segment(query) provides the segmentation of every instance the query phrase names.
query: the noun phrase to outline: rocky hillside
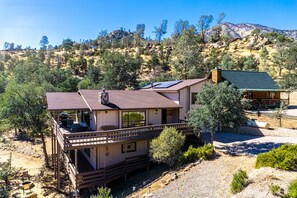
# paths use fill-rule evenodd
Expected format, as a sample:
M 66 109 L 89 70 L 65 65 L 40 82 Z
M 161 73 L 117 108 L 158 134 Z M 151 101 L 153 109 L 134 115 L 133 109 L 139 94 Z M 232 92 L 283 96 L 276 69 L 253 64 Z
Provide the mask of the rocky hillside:
M 0 66 L 12 71 L 17 60 L 23 60 L 32 55 L 36 56 L 41 59 L 44 63 L 48 64 L 53 68 L 57 68 L 70 69 L 73 74 L 83 78 L 90 65 L 96 65 L 102 54 L 102 48 L 113 52 L 117 52 L 130 55 L 134 57 L 138 56 L 142 58 L 142 62 L 140 71 L 139 79 L 145 80 L 149 80 L 154 77 L 158 77 L 165 73 L 170 75 L 175 72 L 173 66 L 172 62 L 176 57 L 174 52 L 177 46 L 178 38 L 173 36 L 163 40 L 160 43 L 156 41 L 137 36 L 134 32 L 127 31 L 122 29 L 115 30 L 96 39 L 81 43 L 71 41 L 69 44 L 63 44 L 47 50 L 47 51 L 29 49 L 0 51 Z M 244 23 L 238 24 L 234 24 L 226 22 L 221 24 L 221 34 L 217 40 L 208 39 L 208 43 L 201 42 L 197 44 L 201 50 L 202 60 L 200 65 L 206 72 L 217 66 L 227 69 L 244 69 L 239 67 L 251 67 L 245 69 L 255 69 L 261 71 L 266 71 L 275 78 L 279 77 L 279 67 L 274 60 L 279 48 L 278 43 L 282 42 L 283 47 L 294 40 L 289 38 L 293 38 L 297 40 L 297 30 L 281 30 L 261 25 Z M 215 32 L 215 26 L 206 32 L 206 38 L 210 38 Z M 282 68 L 283 75 L 288 72 L 286 68 Z M 227 34 L 229 38 L 222 36 Z
M 257 24 L 245 23 L 235 24 L 227 22 L 222 24 L 221 23 L 222 29 L 222 31 L 224 35 L 228 35 L 232 38 L 230 39 L 242 38 L 250 34 L 251 34 L 252 31 L 256 29 L 259 29 L 261 33 L 274 32 L 278 33 L 283 34 L 288 37 L 293 38 L 296 40 L 297 40 L 297 30 L 282 30 L 266 26 Z M 208 29 L 207 35 L 209 36 L 213 34 L 213 30 L 211 28 L 209 31 Z

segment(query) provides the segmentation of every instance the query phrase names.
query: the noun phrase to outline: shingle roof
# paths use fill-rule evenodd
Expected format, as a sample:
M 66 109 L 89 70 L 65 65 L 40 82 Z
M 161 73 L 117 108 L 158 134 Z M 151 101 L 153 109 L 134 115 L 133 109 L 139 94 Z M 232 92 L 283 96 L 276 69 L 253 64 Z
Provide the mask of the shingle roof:
M 98 102 L 98 94 L 100 90 L 80 90 L 79 92 L 92 110 L 105 110 L 128 109 L 137 109 L 172 108 L 179 108 L 180 106 L 174 102 L 167 98 L 157 93 L 151 92 L 136 91 L 122 90 L 106 90 L 109 94 L 109 105 L 104 105 Z
M 66 93 L 68 92 L 47 92 L 46 95 L 48 110 L 68 110 L 85 109 L 89 109 L 87 105 L 79 94 L 76 92 Z
M 262 91 L 260 90 L 267 91 L 280 90 L 279 87 L 273 79 L 265 72 L 256 72 L 248 71 L 226 70 L 222 70 L 222 76 L 223 80 L 227 80 L 237 88 L 241 90 L 253 90 L 258 91 L 256 90 Z
M 191 86 L 193 85 L 201 82 L 207 80 L 207 78 L 202 78 L 200 79 L 195 79 L 183 80 L 176 84 L 170 87 L 166 88 L 154 88 L 156 87 L 143 89 L 141 90 L 161 91 L 177 91 L 186 87 Z

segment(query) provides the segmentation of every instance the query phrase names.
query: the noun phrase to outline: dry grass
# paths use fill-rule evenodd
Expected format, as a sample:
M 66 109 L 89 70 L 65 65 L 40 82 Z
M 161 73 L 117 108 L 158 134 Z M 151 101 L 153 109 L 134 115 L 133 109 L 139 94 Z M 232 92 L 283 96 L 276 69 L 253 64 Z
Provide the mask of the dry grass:
M 280 126 L 279 124 L 279 120 L 273 117 L 272 116 L 272 115 L 267 116 L 262 114 L 259 118 L 257 115 L 251 114 L 249 114 L 247 115 L 249 119 L 256 119 L 258 121 L 264 122 L 268 122 L 270 128 L 279 128 Z M 284 128 L 296 129 L 297 127 L 297 119 L 293 119 L 283 118 L 282 121 L 282 125 L 281 127 Z

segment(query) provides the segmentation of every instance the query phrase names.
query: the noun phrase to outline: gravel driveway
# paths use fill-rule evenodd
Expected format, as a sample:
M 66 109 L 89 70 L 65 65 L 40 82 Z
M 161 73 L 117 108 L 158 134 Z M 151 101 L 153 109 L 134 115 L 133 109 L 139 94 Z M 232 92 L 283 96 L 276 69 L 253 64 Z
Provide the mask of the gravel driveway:
M 297 144 L 297 138 L 289 137 L 283 137 L 261 136 L 255 136 L 239 134 L 229 133 L 217 133 L 215 136 L 215 140 L 214 144 L 217 150 L 228 153 L 228 154 L 237 155 L 249 155 L 253 156 L 256 155 L 260 153 L 266 152 L 281 145 L 285 143 L 292 143 Z
M 190 171 L 180 175 L 178 179 L 166 186 L 153 192 L 153 197 L 180 198 L 200 197 L 207 198 L 224 198 L 231 197 L 230 190 L 230 184 L 234 174 L 237 170 L 242 169 L 249 171 L 254 170 L 255 163 L 256 159 L 255 155 L 279 146 L 285 143 L 297 143 L 297 138 L 273 137 L 264 137 L 227 133 L 218 133 L 215 137 L 214 145 L 221 155 L 216 159 L 212 161 L 202 161 L 202 163 L 192 168 Z

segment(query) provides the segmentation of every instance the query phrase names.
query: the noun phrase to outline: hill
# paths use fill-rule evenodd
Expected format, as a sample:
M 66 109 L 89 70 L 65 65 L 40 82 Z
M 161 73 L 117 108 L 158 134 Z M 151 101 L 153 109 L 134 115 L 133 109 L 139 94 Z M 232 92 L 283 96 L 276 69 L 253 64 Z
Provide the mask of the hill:
M 280 78 L 290 72 L 295 72 L 296 63 L 288 63 L 287 60 L 294 61 L 292 57 L 297 56 L 294 46 L 297 38 L 297 30 L 281 30 L 274 28 L 261 25 L 248 23 L 234 24 L 226 22 L 205 31 L 206 41 L 201 40 L 201 32 L 193 31 L 187 31 L 191 35 L 175 34 L 159 42 L 151 39 L 147 39 L 137 32 L 126 31 L 123 29 L 113 31 L 107 34 L 102 35 L 95 39 L 86 41 L 81 43 L 77 43 L 68 38 L 59 46 L 52 47 L 45 50 L 23 49 L 19 49 L 0 51 L 0 69 L 12 74 L 16 63 L 21 60 L 25 60 L 31 56 L 36 57 L 51 68 L 67 70 L 75 77 L 77 77 L 81 80 L 85 79 L 91 66 L 99 68 L 103 79 L 107 70 L 102 65 L 106 64 L 104 57 L 106 52 L 123 54 L 123 55 L 141 59 L 140 64 L 140 68 L 135 72 L 137 79 L 143 83 L 147 81 L 202 77 L 206 76 L 211 69 L 218 66 L 224 69 L 251 70 L 266 71 L 275 78 Z M 194 71 L 194 73 L 187 75 L 183 75 L 184 71 L 189 72 Z M 190 51 L 184 50 L 190 46 Z M 182 61 L 190 61 L 188 64 Z M 191 65 L 186 69 L 185 65 Z M 288 51 L 292 48 L 291 52 Z
M 271 27 L 266 26 L 257 24 L 245 23 L 234 24 L 232 23 L 226 22 L 221 24 L 222 28 L 222 31 L 224 35 L 228 35 L 232 38 L 231 39 L 243 38 L 251 34 L 253 30 L 258 29 L 259 29 L 261 33 L 266 33 L 273 32 L 285 35 L 287 37 L 292 38 L 295 40 L 297 40 L 297 30 L 282 30 Z M 207 35 L 212 35 L 213 33 L 212 29 L 210 29 L 207 31 Z

